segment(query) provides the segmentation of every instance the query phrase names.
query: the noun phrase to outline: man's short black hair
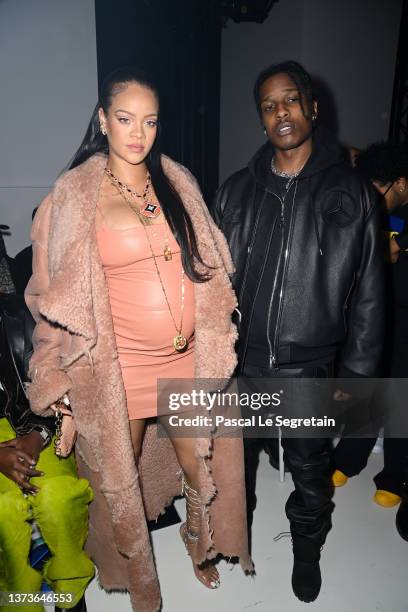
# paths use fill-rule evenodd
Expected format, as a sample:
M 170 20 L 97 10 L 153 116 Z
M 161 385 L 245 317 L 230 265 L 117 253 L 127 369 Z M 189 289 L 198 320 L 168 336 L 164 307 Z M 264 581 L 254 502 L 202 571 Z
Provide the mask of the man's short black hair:
M 383 185 L 395 181 L 401 177 L 408 178 L 408 150 L 406 146 L 397 144 L 388 144 L 384 142 L 379 142 L 371 145 L 364 151 L 359 154 L 356 159 L 356 170 L 366 178 L 373 181 L 377 181 Z
M 260 89 L 263 83 L 269 78 L 277 74 L 285 73 L 293 80 L 299 92 L 302 111 L 305 117 L 309 119 L 309 112 L 311 111 L 314 99 L 311 78 L 308 72 L 304 69 L 302 65 L 294 61 L 287 61 L 271 65 L 262 71 L 258 76 L 255 82 L 253 92 L 256 106 L 259 114 L 261 114 L 260 101 Z M 305 101 L 307 107 L 305 109 Z

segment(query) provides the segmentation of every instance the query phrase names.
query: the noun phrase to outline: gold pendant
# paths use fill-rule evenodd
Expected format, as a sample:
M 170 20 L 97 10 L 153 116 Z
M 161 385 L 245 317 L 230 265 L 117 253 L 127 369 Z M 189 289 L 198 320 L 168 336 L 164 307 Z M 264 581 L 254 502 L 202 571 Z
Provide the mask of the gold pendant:
M 188 342 L 184 335 L 183 336 L 180 332 L 178 335 L 174 337 L 173 342 L 174 349 L 178 352 L 181 353 L 186 351 L 188 347 Z
M 168 245 L 166 245 L 164 249 L 164 257 L 165 261 L 169 261 L 172 260 L 172 252 Z

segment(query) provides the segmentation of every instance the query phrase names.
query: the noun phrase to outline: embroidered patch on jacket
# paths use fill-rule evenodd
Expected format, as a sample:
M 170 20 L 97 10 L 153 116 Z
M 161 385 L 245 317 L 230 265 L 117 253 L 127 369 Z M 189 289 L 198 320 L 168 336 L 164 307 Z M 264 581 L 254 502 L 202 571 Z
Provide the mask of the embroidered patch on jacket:
M 339 190 L 334 190 L 326 193 L 320 204 L 321 212 L 323 220 L 329 225 L 335 225 L 338 227 L 343 228 L 353 223 L 357 217 L 357 205 L 353 197 L 347 192 Z

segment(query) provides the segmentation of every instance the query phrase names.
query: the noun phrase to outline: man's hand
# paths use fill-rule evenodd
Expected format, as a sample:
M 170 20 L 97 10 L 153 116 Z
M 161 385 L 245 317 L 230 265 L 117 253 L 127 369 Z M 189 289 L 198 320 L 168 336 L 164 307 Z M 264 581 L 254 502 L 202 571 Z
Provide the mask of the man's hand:
M 391 263 L 395 263 L 397 262 L 399 258 L 400 248 L 398 244 L 394 238 L 391 238 L 389 242 L 389 253 L 390 261 Z
M 333 399 L 336 401 L 346 401 L 350 399 L 352 397 L 351 394 L 344 392 L 339 389 L 338 389 L 334 392 L 333 397 Z
M 38 431 L 34 430 L 28 434 L 15 438 L 15 447 L 24 452 L 28 455 L 33 458 L 35 464 L 37 463 L 43 446 L 43 439 Z
M 29 479 L 34 476 L 38 477 L 45 474 L 35 469 L 35 462 L 34 458 L 24 451 L 16 447 L 16 439 L 0 443 L 0 472 L 13 481 L 25 492 L 36 494 L 39 489 L 33 485 L 30 484 Z

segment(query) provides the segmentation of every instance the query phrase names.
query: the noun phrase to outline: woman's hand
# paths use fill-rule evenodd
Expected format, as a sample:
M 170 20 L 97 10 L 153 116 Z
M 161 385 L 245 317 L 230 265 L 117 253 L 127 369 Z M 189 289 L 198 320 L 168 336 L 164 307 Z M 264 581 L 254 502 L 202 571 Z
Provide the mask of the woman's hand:
M 69 398 L 68 397 L 66 393 L 64 396 L 54 403 L 50 405 L 50 407 L 54 412 L 55 413 L 59 412 L 63 414 L 64 415 L 72 416 L 72 412 L 70 406 Z
M 36 494 L 39 489 L 35 486 L 29 483 L 29 478 L 42 476 L 45 474 L 35 469 L 36 462 L 32 456 L 17 446 L 17 439 L 13 439 L 0 444 L 0 472 L 13 481 L 25 492 Z
M 64 415 L 72 416 L 72 412 L 70 408 L 64 403 L 62 401 L 58 401 L 58 402 L 51 404 L 50 407 L 54 412 L 55 413 L 59 411 Z

